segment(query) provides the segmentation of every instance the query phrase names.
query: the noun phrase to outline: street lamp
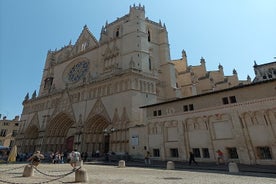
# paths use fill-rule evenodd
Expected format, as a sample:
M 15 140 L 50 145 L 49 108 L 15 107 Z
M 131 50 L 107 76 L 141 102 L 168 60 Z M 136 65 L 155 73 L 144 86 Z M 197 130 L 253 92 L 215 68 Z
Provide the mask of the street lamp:
M 108 129 L 104 129 L 103 132 L 103 133 L 105 137 L 104 146 L 104 152 L 107 153 L 109 152 L 110 142 L 110 135 L 114 132 L 118 130 L 116 129 L 112 127 L 113 128 Z

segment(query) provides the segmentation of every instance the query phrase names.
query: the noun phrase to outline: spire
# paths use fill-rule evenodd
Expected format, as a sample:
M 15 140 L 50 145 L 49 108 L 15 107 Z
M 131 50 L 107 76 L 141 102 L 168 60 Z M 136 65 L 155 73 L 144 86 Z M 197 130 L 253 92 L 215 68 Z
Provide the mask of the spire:
M 236 69 L 233 69 L 233 75 L 237 75 L 237 73 Z
M 205 64 L 205 59 L 202 57 L 201 56 L 200 62 L 201 64 Z
M 29 100 L 29 93 L 27 93 L 24 100 L 26 101 Z
M 254 66 L 258 65 L 257 64 L 255 59 L 254 62 Z
M 182 58 L 186 58 L 187 57 L 186 52 L 183 48 L 182 53 Z
M 32 95 L 32 99 L 35 99 L 37 95 L 36 92 L 36 90 L 35 90 Z
M 251 82 L 251 78 L 248 74 L 247 76 L 247 81 L 250 82 Z

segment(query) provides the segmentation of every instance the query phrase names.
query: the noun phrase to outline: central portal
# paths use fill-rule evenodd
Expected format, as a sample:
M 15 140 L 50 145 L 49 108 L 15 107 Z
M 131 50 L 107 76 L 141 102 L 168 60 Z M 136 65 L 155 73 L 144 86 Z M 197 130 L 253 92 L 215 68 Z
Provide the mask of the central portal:
M 109 135 L 105 135 L 104 138 L 104 151 L 103 149 L 104 153 L 108 153 L 110 150 L 109 151 L 110 139 L 110 135 L 108 134 Z

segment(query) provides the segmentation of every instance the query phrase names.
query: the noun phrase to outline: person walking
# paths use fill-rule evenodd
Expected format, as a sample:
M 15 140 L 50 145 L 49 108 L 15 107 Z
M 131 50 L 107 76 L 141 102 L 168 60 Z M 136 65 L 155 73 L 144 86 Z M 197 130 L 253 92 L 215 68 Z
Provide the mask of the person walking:
M 189 165 L 193 164 L 192 163 L 192 162 L 196 164 L 198 167 L 198 163 L 195 161 L 195 157 L 193 152 L 191 150 L 189 153 Z
M 149 151 L 147 151 L 145 155 L 145 163 L 146 165 L 150 165 L 151 163 L 150 157 L 151 155 Z
M 217 165 L 221 164 L 220 163 L 220 162 L 225 163 L 224 156 L 223 152 L 219 149 L 216 151 L 217 155 Z
M 77 151 L 77 149 L 75 149 L 69 154 L 70 164 L 73 168 L 73 170 L 75 170 L 77 165 L 77 163 L 81 161 L 81 156 L 80 152 Z

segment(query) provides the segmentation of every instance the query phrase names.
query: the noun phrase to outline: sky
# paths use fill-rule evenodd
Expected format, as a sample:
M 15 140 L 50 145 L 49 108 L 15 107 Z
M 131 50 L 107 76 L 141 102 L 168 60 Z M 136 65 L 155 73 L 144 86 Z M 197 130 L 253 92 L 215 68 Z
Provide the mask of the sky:
M 137 1 L 127 0 L 23 0 L 0 0 L 0 114 L 12 120 L 16 115 L 21 115 L 23 107 L 22 102 L 27 93 L 31 95 L 35 90 L 38 92 L 48 50 L 60 49 L 71 41 L 74 45 L 85 24 L 99 41 L 101 27 L 107 22 L 110 23 L 129 13 L 129 5 L 140 4 L 145 6 L 146 17 L 153 21 L 165 23 L 169 38 L 171 59 L 180 59 L 182 50 L 186 51 L 189 65 L 200 65 L 200 57 L 205 58 L 207 71 L 218 70 L 219 63 L 223 66 L 225 75 L 232 75 L 232 70 L 236 69 L 240 80 L 246 80 L 248 74 L 253 81 L 255 75 L 253 69 L 254 61 L 260 64 L 276 61 L 276 0 L 270 0 L 162 0 L 143 0 Z

